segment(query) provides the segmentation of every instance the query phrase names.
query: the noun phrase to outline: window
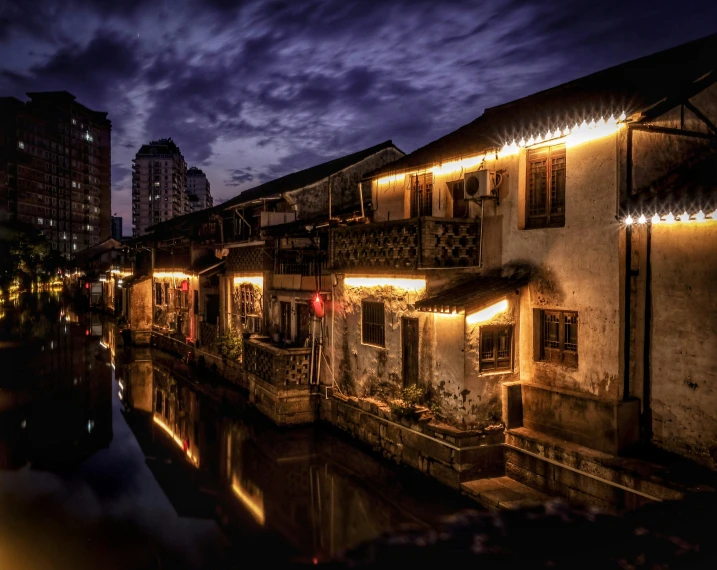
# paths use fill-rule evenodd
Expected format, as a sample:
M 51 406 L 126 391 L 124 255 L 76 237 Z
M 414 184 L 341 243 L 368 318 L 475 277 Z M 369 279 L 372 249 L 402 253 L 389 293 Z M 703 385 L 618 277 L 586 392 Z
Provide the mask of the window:
M 156 283 L 155 284 L 155 304 L 158 305 L 162 305 L 164 296 L 163 295 L 163 284 L 159 282 L 158 282 Z
M 362 343 L 383 347 L 385 346 L 385 311 L 383 302 L 376 302 L 362 301 Z
M 240 292 L 240 313 L 244 321 L 247 316 L 254 313 L 254 286 L 248 283 L 244 283 L 239 286 Z
M 536 359 L 553 362 L 558 362 L 569 366 L 578 367 L 578 316 L 577 312 L 555 311 L 542 311 L 536 309 L 534 315 L 534 329 L 536 345 L 534 351 Z
M 480 371 L 483 372 L 512 369 L 512 326 L 484 326 L 480 328 Z
M 526 228 L 561 227 L 565 225 L 565 195 L 566 173 L 566 157 L 564 144 L 528 151 L 527 160 L 526 195 Z
M 432 204 L 433 174 L 429 172 L 428 174 L 416 175 L 412 177 L 411 184 L 411 208 L 410 217 L 425 216 L 432 216 Z
M 18 145 L 19 149 L 24 150 L 25 147 L 24 142 L 20 141 L 19 140 Z

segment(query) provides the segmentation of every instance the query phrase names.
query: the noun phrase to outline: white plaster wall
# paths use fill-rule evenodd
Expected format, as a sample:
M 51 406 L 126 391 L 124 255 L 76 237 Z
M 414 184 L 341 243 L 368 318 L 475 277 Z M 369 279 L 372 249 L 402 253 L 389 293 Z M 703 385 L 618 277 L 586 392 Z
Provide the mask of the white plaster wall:
M 663 448 L 689 456 L 715 467 L 717 463 L 717 288 L 717 221 L 662 224 L 653 227 L 652 240 L 652 314 L 651 365 L 653 432 L 655 443 Z
M 507 188 L 497 212 L 503 215 L 502 264 L 527 263 L 537 269 L 537 276 L 521 299 L 519 367 L 521 380 L 538 382 L 604 397 L 618 398 L 620 330 L 620 277 L 619 224 L 616 219 L 617 181 L 617 163 L 616 140 L 614 135 L 566 149 L 566 212 L 564 228 L 520 229 L 520 213 L 524 205 L 526 153 L 499 162 L 508 170 Z M 533 361 L 533 308 L 577 311 L 579 315 L 579 366 L 575 368 Z

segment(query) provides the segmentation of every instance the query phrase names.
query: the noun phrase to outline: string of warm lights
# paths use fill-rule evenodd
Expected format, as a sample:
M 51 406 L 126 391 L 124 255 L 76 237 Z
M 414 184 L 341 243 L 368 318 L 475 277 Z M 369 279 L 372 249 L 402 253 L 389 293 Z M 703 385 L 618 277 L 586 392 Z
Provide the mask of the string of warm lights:
M 699 222 L 703 222 L 709 219 L 713 220 L 717 220 L 717 209 L 707 215 L 701 210 L 691 216 L 686 210 L 681 215 L 675 216 L 671 211 L 667 215 L 661 216 L 656 213 L 648 220 L 653 225 L 660 223 L 674 223 L 679 220 L 681 222 L 689 222 L 694 221 Z M 623 220 L 625 225 L 630 226 L 636 223 L 640 225 L 647 224 L 648 218 L 643 213 L 635 219 L 632 215 L 627 215 Z
M 240 277 L 234 277 L 233 282 L 235 286 L 242 284 L 251 284 L 258 287 L 263 287 L 263 276 L 242 276 Z
M 531 134 L 527 139 L 523 136 L 518 140 L 514 139 L 510 142 L 506 142 L 499 151 L 486 151 L 485 153 L 455 160 L 425 169 L 419 172 L 430 172 L 436 175 L 445 175 L 457 172 L 478 168 L 485 159 L 502 158 L 518 154 L 521 148 L 529 148 L 549 141 L 558 142 L 561 138 L 567 146 L 573 146 L 613 134 L 622 127 L 626 118 L 626 113 L 622 112 L 617 119 L 612 114 L 607 120 L 603 116 L 598 119 L 584 120 L 580 123 L 575 123 L 573 127 L 565 126 L 541 132 Z M 418 173 L 419 171 L 391 174 L 378 179 L 376 184 L 381 185 L 403 181 L 405 177 Z

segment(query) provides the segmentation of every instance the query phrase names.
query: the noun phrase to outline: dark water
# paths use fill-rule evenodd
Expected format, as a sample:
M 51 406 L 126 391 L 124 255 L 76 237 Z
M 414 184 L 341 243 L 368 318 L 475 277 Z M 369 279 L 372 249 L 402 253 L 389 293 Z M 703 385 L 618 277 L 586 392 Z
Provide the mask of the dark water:
M 408 522 L 428 530 L 445 516 L 476 505 L 426 478 L 378 459 L 338 435 L 317 428 L 277 429 L 256 414 L 239 392 L 165 354 L 146 349 L 124 349 L 112 324 L 95 315 L 75 315 L 56 300 L 33 301 L 29 307 L 5 309 L 0 322 L 0 569 L 161 568 L 230 568 L 319 563 Z

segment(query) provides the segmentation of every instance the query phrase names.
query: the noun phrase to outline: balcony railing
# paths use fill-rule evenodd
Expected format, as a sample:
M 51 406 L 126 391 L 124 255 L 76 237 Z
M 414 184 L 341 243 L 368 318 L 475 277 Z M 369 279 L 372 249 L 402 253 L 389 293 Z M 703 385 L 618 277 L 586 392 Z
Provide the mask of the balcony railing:
M 352 270 L 411 270 L 419 268 L 445 268 L 473 266 L 479 264 L 480 232 L 479 221 L 449 218 L 421 217 L 392 221 L 340 227 L 332 229 L 331 250 L 331 264 L 333 269 Z
M 262 339 L 250 338 L 244 340 L 243 349 L 243 359 L 245 371 L 274 386 L 297 385 L 309 385 L 310 356 L 311 348 L 282 348 L 272 345 Z

